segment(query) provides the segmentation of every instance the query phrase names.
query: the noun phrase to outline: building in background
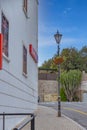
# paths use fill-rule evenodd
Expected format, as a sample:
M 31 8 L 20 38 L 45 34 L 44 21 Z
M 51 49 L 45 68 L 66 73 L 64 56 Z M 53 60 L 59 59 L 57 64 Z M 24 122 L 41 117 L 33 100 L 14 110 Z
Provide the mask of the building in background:
M 81 88 L 80 92 L 81 96 L 81 101 L 83 102 L 87 102 L 87 72 L 86 74 L 84 70 L 82 76 Z
M 0 72 L 0 113 L 28 113 L 33 112 L 37 109 L 38 89 L 38 71 L 37 67 L 38 57 L 37 50 L 38 52 L 38 0 L 0 0 L 0 39 L 2 34 L 3 36 L 3 41 L 0 40 L 0 45 L 3 44 L 2 47 L 2 52 L 3 52 L 2 56 L 2 60 L 0 60 L 1 64 L 2 64 Z M 6 130 L 10 130 L 18 124 L 23 118 L 19 117 L 15 118 L 9 117 L 6 121 Z M 2 129 L 2 120 L 0 117 L 0 129 Z

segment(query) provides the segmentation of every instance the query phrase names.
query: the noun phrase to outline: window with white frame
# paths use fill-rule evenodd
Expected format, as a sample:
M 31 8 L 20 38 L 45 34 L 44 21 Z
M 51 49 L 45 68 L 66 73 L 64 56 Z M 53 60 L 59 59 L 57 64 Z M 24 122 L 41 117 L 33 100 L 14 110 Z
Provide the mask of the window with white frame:
M 6 57 L 8 57 L 9 56 L 8 51 L 8 45 L 9 31 L 9 23 L 7 19 L 3 13 L 2 14 L 2 21 L 1 28 L 3 36 L 3 52 Z
M 25 46 L 23 44 L 23 74 L 27 75 L 27 50 Z

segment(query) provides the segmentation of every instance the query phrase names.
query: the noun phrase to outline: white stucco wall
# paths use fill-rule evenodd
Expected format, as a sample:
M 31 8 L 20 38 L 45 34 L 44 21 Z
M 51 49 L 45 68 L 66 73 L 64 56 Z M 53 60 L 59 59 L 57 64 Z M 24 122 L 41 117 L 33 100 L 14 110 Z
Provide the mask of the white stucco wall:
M 81 85 L 82 95 L 82 100 L 83 102 L 87 102 L 87 81 L 82 81 Z
M 3 68 L 0 72 L 0 113 L 7 112 L 11 113 L 14 112 L 33 112 L 36 110 L 37 106 L 37 97 L 38 89 L 37 91 L 38 85 L 38 76 L 37 78 L 38 72 L 37 65 L 34 61 L 29 53 L 29 44 L 31 43 L 36 51 L 37 53 L 38 49 L 38 5 L 36 0 L 28 0 L 28 18 L 27 19 L 23 11 L 23 0 L 0 0 L 0 33 L 1 31 L 1 13 L 3 12 L 9 22 L 9 63 L 3 56 Z M 23 72 L 22 69 L 23 65 L 22 62 L 23 50 L 23 44 L 26 46 L 27 50 L 27 71 L 28 73 L 26 78 L 22 73 Z M 8 122 L 6 125 L 6 130 L 10 130 L 18 122 L 20 122 L 20 120 L 15 118 L 14 122 L 10 123 L 10 126 Z M 0 129 L 2 129 L 1 126 L 2 126 L 0 121 Z

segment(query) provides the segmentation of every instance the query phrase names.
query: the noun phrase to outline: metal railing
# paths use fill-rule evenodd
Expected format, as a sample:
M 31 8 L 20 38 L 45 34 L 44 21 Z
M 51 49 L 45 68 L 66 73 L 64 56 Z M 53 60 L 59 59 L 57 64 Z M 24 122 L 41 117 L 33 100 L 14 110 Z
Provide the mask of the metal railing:
M 22 116 L 20 115 L 24 116 L 27 115 L 25 116 L 30 116 L 32 117 L 28 118 L 24 121 L 22 122 L 24 123 L 22 123 L 18 126 L 12 129 L 15 130 L 20 130 L 26 126 L 27 124 L 31 122 L 31 129 L 29 130 L 35 130 L 35 115 L 32 113 L 0 113 L 0 116 L 4 117 L 3 118 L 3 130 L 5 130 L 5 117 L 8 116 Z

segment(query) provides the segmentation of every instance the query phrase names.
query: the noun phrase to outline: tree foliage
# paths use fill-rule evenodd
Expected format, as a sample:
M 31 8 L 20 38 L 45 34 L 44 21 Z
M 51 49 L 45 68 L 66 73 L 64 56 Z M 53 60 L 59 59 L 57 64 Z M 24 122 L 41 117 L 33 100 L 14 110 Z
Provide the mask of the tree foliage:
M 66 57 L 65 58 L 65 59 L 62 65 L 61 66 L 62 69 L 67 71 L 75 69 L 79 69 L 79 64 L 80 60 L 79 53 L 75 48 L 69 48 L 71 49 L 67 48 L 65 49 L 63 49 L 61 55 L 62 56 Z
M 75 98 L 76 95 L 75 94 L 78 89 L 79 86 L 81 81 L 81 73 L 84 69 L 85 72 L 87 72 L 87 46 L 82 47 L 80 50 L 77 50 L 77 49 L 73 47 L 74 48 L 70 47 L 72 48 L 66 48 L 61 51 L 60 56 L 62 56 L 64 58 L 64 62 L 60 65 L 61 69 L 61 82 L 63 88 L 64 86 L 65 93 L 67 97 L 68 100 L 70 101 L 74 100 L 72 99 Z M 42 68 L 48 69 L 46 68 L 52 69 L 56 69 L 56 70 L 58 69 L 58 65 L 56 65 L 53 61 L 54 58 L 58 56 L 57 54 L 53 56 L 51 60 L 50 58 L 49 60 L 44 62 L 41 67 Z
M 61 65 L 61 70 L 66 71 L 64 70 L 69 71 L 70 70 L 79 69 L 80 71 L 84 71 L 83 70 L 87 72 L 87 46 L 85 46 L 80 50 L 78 51 L 77 49 L 73 47 L 74 48 L 66 48 L 61 51 L 60 56 L 62 56 L 64 59 L 64 61 Z M 57 57 L 57 54 L 55 55 L 50 59 L 48 61 L 44 61 L 44 62 L 40 68 L 45 68 L 54 69 L 58 69 L 58 67 L 53 61 L 54 58 Z
M 47 60 L 49 61 L 44 61 L 44 62 L 40 68 L 42 68 L 47 69 L 45 68 L 50 69 L 51 68 L 52 60 L 52 59 Z
M 77 70 L 69 70 L 71 71 L 66 72 L 68 71 L 64 71 L 61 75 L 60 81 L 63 88 L 64 88 L 65 92 L 66 95 L 68 100 L 71 101 L 73 100 L 74 96 L 74 95 L 78 89 L 80 85 L 81 81 L 81 71 Z
M 67 99 L 64 88 L 62 86 L 60 90 L 61 101 L 67 101 Z

